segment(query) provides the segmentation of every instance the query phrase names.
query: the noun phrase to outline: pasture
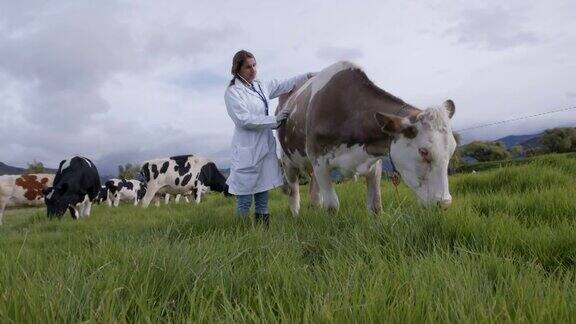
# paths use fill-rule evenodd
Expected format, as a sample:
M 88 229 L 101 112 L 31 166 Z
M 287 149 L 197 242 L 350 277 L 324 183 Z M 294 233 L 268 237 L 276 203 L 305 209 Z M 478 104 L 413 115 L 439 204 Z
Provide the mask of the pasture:
M 567 155 L 550 155 L 537 158 L 527 164 L 500 168 L 472 174 L 456 174 L 449 179 L 454 205 L 446 211 L 420 209 L 408 187 L 401 185 L 396 193 L 389 181 L 382 181 L 383 213 L 375 217 L 366 210 L 364 180 L 336 185 L 341 204 L 340 213 L 336 216 L 308 208 L 307 188 L 303 188 L 301 217 L 290 217 L 286 197 L 278 189 L 271 194 L 271 228 L 267 231 L 234 217 L 234 200 L 211 194 L 198 206 L 183 203 L 145 209 L 127 205 L 114 209 L 96 205 L 90 218 L 73 221 L 67 213 L 63 220 L 46 220 L 45 209 L 16 209 L 5 212 L 5 226 L 0 227 L 0 318 L 1 322 L 155 322 L 159 321 L 226 322 L 462 322 L 571 322 L 576 316 L 576 157 Z

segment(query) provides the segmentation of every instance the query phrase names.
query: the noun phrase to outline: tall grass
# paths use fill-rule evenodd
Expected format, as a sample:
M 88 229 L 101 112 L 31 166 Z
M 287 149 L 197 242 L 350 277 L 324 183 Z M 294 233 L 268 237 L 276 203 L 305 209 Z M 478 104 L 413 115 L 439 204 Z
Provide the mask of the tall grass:
M 550 155 L 526 164 L 472 174 L 460 174 L 450 178 L 454 205 L 447 211 L 421 209 L 408 189 L 400 185 L 397 195 L 389 183 L 382 184 L 384 212 L 376 217 L 366 211 L 364 182 L 349 182 L 336 186 L 342 205 L 337 217 L 307 207 L 308 199 L 304 198 L 301 217 L 292 219 L 287 208 L 287 199 L 278 190 L 271 194 L 272 225 L 268 231 L 253 227 L 250 221 L 234 218 L 234 200 L 211 194 L 200 206 L 182 204 L 142 209 L 127 205 L 114 209 L 98 205 L 90 218 L 74 221 L 68 217 L 59 221 L 48 221 L 42 209 L 9 211 L 0 230 L 0 318 L 2 322 L 155 322 L 160 321 L 225 322 L 350 322 L 354 321 L 381 322 L 477 322 L 569 322 L 576 317 L 576 160 L 571 157 Z

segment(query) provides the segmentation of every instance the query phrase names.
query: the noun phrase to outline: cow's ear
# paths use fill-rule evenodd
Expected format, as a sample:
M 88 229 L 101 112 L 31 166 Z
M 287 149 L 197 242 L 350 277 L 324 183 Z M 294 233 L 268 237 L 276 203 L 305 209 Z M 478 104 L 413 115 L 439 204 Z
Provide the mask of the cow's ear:
M 418 134 L 418 129 L 414 126 L 413 125 L 409 125 L 409 126 L 403 128 L 401 132 L 406 138 L 411 139 L 415 138 Z
M 444 108 L 447 110 L 449 118 L 452 118 L 455 113 L 455 105 L 454 103 L 450 98 L 443 103 Z
M 408 122 L 403 118 L 383 113 L 377 112 L 373 115 L 376 121 L 382 132 L 391 135 L 395 136 L 401 132 L 407 126 Z

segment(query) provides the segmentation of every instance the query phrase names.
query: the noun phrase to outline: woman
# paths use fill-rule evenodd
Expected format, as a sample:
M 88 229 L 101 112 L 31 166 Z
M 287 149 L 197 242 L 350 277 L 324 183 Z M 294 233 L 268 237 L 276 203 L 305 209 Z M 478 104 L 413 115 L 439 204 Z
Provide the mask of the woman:
M 308 73 L 284 81 L 274 80 L 267 82 L 256 80 L 257 72 L 255 56 L 246 51 L 242 50 L 234 54 L 231 73 L 233 77 L 225 93 L 225 102 L 228 113 L 235 125 L 235 129 L 232 142 L 232 159 L 230 175 L 227 181 L 230 193 L 237 196 L 237 212 L 240 217 L 247 217 L 254 198 L 255 204 L 255 224 L 264 223 L 267 228 L 269 226 L 268 191 L 283 184 L 282 178 L 276 153 L 276 143 L 272 130 L 277 128 L 289 115 L 289 110 L 283 109 L 275 117 L 269 104 L 269 100 L 284 94 L 301 85 L 314 74 Z

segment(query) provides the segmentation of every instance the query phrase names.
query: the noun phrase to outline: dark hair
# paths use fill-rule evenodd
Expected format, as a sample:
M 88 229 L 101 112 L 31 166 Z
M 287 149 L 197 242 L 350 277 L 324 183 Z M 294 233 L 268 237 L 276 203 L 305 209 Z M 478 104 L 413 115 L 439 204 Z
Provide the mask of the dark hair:
M 245 61 L 249 58 L 255 58 L 253 54 L 245 50 L 239 50 L 233 57 L 231 72 L 233 76 L 232 80 L 230 81 L 229 86 L 233 85 L 235 83 L 235 79 Z

